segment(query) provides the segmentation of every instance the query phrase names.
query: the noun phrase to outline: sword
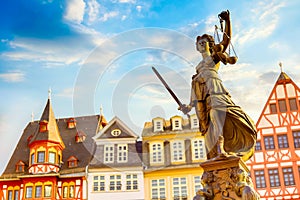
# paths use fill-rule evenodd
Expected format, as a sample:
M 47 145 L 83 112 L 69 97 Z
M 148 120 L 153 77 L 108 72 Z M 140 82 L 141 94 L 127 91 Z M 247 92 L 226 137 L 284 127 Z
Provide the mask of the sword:
M 173 98 L 179 106 L 180 108 L 184 106 L 183 105 L 176 95 L 175 94 L 171 89 L 169 86 L 162 77 L 159 73 L 155 68 L 155 67 L 152 66 L 152 69 L 156 75 L 163 84 Z M 189 114 L 186 115 L 189 117 Z

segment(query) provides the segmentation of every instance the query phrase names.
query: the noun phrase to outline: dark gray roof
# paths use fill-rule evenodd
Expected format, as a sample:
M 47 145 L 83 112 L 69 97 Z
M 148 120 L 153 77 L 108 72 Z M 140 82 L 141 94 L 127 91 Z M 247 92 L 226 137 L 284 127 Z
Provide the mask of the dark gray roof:
M 60 135 L 65 145 L 65 149 L 63 151 L 63 158 L 62 156 L 63 163 L 61 167 L 60 174 L 72 173 L 77 172 L 83 172 L 88 164 L 90 160 L 95 149 L 95 144 L 92 138 L 96 133 L 98 121 L 100 116 L 98 115 L 92 115 L 88 116 L 76 117 L 76 128 L 68 129 L 67 124 L 68 118 L 57 119 L 57 123 Z M 28 143 L 29 139 L 39 128 L 39 121 L 29 122 L 26 127 L 8 163 L 6 168 L 1 177 L 2 178 L 12 178 L 20 175 L 24 175 L 28 174 L 29 158 L 29 150 Z M 87 136 L 84 142 L 80 143 L 76 143 L 75 138 L 78 131 L 84 132 Z M 75 156 L 78 160 L 78 166 L 73 168 L 69 168 L 67 161 L 71 156 Z M 25 172 L 16 172 L 16 165 L 21 159 L 25 164 Z

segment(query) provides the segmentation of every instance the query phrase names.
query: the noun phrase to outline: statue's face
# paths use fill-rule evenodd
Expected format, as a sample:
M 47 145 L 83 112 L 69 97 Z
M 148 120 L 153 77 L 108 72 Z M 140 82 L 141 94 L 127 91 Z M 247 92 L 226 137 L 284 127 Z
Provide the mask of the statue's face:
M 197 50 L 201 53 L 205 52 L 209 50 L 209 43 L 207 39 L 206 38 L 202 38 L 204 39 L 201 39 L 196 42 L 196 46 Z

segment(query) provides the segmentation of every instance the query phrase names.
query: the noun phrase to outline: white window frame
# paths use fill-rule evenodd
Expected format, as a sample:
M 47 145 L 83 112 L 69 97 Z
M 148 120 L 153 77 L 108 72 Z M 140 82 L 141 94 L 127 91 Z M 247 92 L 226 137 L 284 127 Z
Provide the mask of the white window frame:
M 175 130 L 182 130 L 182 119 L 177 117 L 176 118 L 172 118 L 172 128 L 173 132 Z
M 185 148 L 184 141 L 182 140 L 175 140 L 170 142 L 171 148 L 171 162 L 181 162 L 185 161 Z
M 93 178 L 93 192 L 102 192 L 106 191 L 106 187 L 105 189 L 106 183 L 105 176 L 103 175 L 94 175 Z M 96 182 L 96 187 L 95 185 Z M 98 189 L 95 189 L 96 188 Z
M 174 177 L 172 180 L 172 195 L 173 199 L 179 200 L 183 200 L 187 199 L 188 195 L 188 191 L 187 178 L 185 177 Z
M 157 119 L 153 120 L 154 131 L 153 129 L 154 132 L 159 132 L 164 130 L 163 127 L 163 119 Z
M 192 159 L 193 161 L 197 161 L 202 160 L 206 158 L 206 157 L 205 153 L 206 154 L 205 150 L 204 139 L 200 138 L 196 138 L 192 140 L 191 139 L 192 146 L 191 144 L 192 150 Z
M 104 163 L 113 163 L 114 161 L 114 144 L 107 144 L 109 145 L 104 145 Z
M 151 199 L 166 199 L 166 183 L 165 179 L 153 179 L 155 180 L 151 180 Z M 155 193 L 153 192 L 156 191 Z
M 129 191 L 135 191 L 139 189 L 138 184 L 138 174 L 126 174 L 126 190 Z
M 109 176 L 109 191 L 122 191 L 122 179 L 121 174 L 113 174 Z
M 128 144 L 118 144 L 117 147 L 117 162 L 120 163 L 124 163 L 128 161 Z
M 156 143 L 151 143 L 150 146 L 150 164 L 152 165 L 163 164 L 164 162 L 164 147 L 163 142 L 154 142 Z
M 195 129 L 199 128 L 199 121 L 196 115 L 192 115 L 194 116 L 191 116 L 190 120 L 192 121 L 190 121 L 191 125 L 191 129 Z
M 198 190 L 202 189 L 203 187 L 201 183 L 201 176 L 195 176 L 193 177 L 194 183 L 194 194 L 196 194 Z
M 50 150 L 48 157 L 49 155 L 48 160 L 48 162 L 52 164 L 55 164 L 56 162 L 56 153 L 51 151 Z

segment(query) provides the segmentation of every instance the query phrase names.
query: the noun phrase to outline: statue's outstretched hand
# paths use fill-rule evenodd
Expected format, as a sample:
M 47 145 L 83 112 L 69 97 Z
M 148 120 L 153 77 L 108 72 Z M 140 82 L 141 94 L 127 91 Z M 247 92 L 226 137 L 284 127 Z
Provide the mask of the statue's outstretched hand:
M 183 105 L 178 107 L 178 110 L 180 110 L 185 114 L 186 114 L 191 111 L 191 108 L 193 108 L 189 105 L 183 104 Z

